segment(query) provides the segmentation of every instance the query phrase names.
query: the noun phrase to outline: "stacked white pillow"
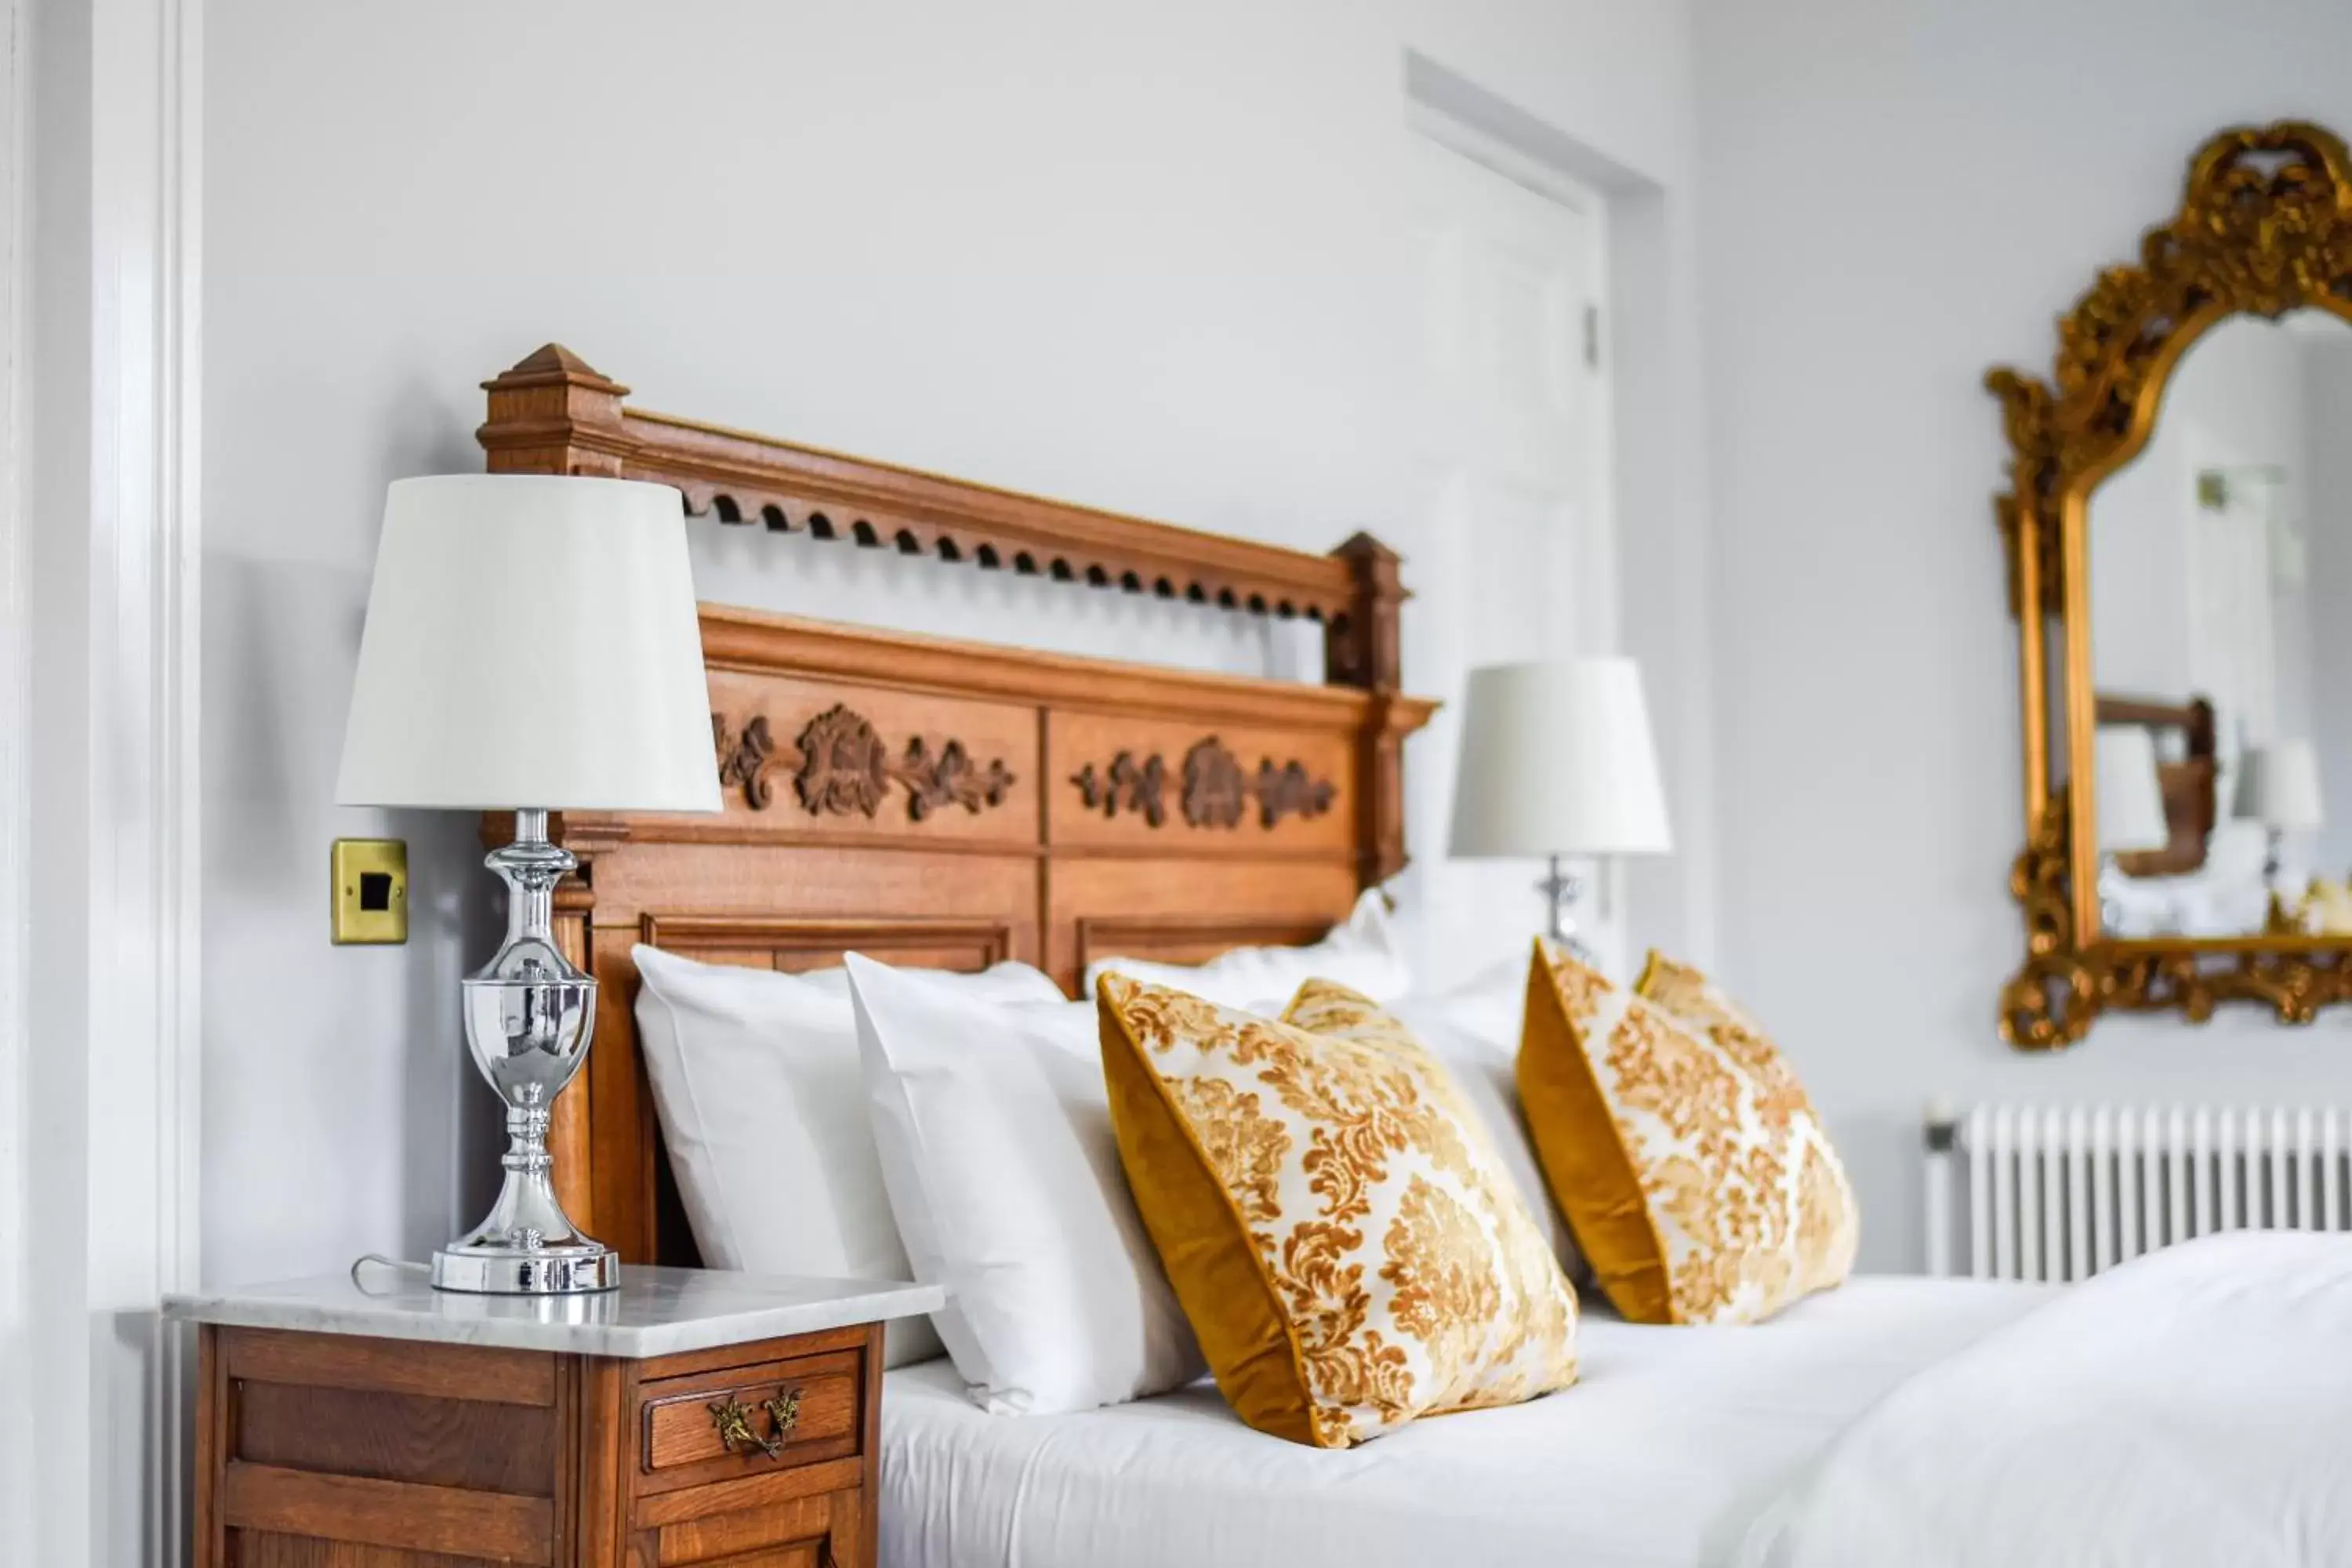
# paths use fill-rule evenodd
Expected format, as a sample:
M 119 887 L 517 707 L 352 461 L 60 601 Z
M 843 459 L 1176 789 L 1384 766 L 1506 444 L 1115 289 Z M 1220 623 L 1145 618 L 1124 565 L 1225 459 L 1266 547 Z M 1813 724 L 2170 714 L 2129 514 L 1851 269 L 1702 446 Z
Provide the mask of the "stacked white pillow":
M 639 944 L 632 952 L 643 982 L 635 1007 L 647 1071 L 685 1208 L 706 1266 L 766 1274 L 906 1279 L 910 1265 L 890 1207 L 870 1127 L 847 974 L 841 968 L 798 975 L 698 962 Z M 1015 998 L 1057 1005 L 1063 995 L 1049 977 L 1030 965 L 1006 963 L 972 975 L 936 973 L 928 977 L 946 995 L 981 1002 Z M 890 1323 L 886 1360 L 894 1366 L 940 1354 L 940 1343 L 926 1319 Z
M 945 1286 L 950 1301 L 935 1323 L 972 1398 L 993 1414 L 1073 1411 L 1121 1403 L 1180 1386 L 1202 1375 L 1206 1367 L 1132 1202 L 1111 1127 L 1092 1003 L 987 1000 L 943 986 L 933 974 L 898 970 L 852 953 L 848 960 L 873 1133 L 886 1188 L 918 1280 Z
M 1381 891 L 1370 889 L 1360 896 L 1349 918 L 1318 942 L 1297 947 L 1240 947 L 1200 965 L 1183 965 L 1113 956 L 1091 963 L 1085 973 L 1085 997 L 1092 999 L 1100 974 L 1114 971 L 1153 984 L 1181 990 L 1223 1007 L 1258 1011 L 1271 999 L 1276 1013 L 1308 978 L 1335 982 L 1384 1005 L 1410 991 L 1411 975 Z
M 1411 980 L 1380 893 L 1372 892 L 1324 941 L 1300 948 L 1240 948 L 1197 967 L 1107 958 L 1087 969 L 1087 1001 L 1069 1003 L 1047 976 L 1027 964 L 1002 963 L 978 975 L 898 969 L 853 953 L 844 968 L 797 975 L 701 963 L 640 944 L 633 952 L 643 983 L 635 1006 L 649 1078 L 688 1216 L 708 1266 L 761 1273 L 917 1279 L 947 1287 L 950 1306 L 933 1318 L 890 1324 L 887 1362 L 893 1367 L 948 1351 L 975 1401 L 998 1413 L 1080 1410 L 1160 1393 L 1201 1377 L 1206 1367 L 1128 1191 L 1108 1112 L 1092 987 L 1109 968 L 1244 1009 L 1273 999 L 1274 1012 L 1309 977 L 1334 980 L 1383 1003 L 1406 996 Z M 1446 1022 L 1442 997 L 1423 1016 L 1489 1127 L 1548 1236 L 1565 1236 L 1518 1125 L 1509 1078 L 1517 1015 L 1496 1071 L 1490 1020 Z

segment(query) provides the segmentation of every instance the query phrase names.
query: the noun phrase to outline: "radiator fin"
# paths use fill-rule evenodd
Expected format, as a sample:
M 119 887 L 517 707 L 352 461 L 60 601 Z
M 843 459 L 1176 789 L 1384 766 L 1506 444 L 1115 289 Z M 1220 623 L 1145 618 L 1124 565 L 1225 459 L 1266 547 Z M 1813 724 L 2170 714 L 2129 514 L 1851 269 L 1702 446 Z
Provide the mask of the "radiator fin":
M 1949 1211 L 1951 1171 L 1930 1170 L 1931 1266 L 1948 1273 L 1951 1244 L 1965 1234 L 1969 1273 L 1982 1279 L 2074 1281 L 2164 1246 L 2225 1229 L 2352 1230 L 2352 1112 L 2341 1109 L 2019 1105 L 1976 1106 L 1958 1120 L 1949 1152 L 1933 1158 L 1962 1163 L 1966 1226 L 1957 1226 Z

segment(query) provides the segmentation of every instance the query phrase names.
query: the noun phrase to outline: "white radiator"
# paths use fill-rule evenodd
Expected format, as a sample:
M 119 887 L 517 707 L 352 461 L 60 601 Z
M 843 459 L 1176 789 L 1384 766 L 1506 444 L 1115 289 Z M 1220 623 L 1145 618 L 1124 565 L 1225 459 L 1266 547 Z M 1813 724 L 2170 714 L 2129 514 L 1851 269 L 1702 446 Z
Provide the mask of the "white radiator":
M 2074 1281 L 2170 1243 L 2226 1229 L 2351 1230 L 2352 1110 L 2331 1108 L 2116 1107 L 1995 1104 L 1977 1107 L 1958 1117 L 1930 1110 L 1927 1129 L 1927 1215 L 1930 1273 L 1952 1274 L 1964 1242 L 1967 1272 L 1979 1279 Z

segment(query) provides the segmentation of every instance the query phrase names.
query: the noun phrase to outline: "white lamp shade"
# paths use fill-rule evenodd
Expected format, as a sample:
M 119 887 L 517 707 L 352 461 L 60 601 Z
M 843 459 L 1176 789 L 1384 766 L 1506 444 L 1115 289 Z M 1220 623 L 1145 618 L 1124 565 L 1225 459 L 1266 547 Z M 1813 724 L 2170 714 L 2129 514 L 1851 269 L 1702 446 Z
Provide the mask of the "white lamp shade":
M 720 806 L 703 661 L 679 495 L 666 486 L 601 479 L 519 475 L 461 475 L 402 479 L 390 486 L 340 769 L 336 798 L 346 805 L 487 810 L 506 808 L 717 811 Z
M 2098 843 L 2101 852 L 2115 854 L 2144 852 L 2165 847 L 2170 841 L 2170 829 L 2164 805 L 2153 732 L 2141 725 L 2117 725 L 2099 727 L 2095 737 L 2095 778 Z
M 2308 739 L 2294 738 L 2247 750 L 2241 758 L 2234 814 L 2284 831 L 2305 831 L 2323 826 L 2324 808 L 2315 752 Z
M 1471 671 L 1465 697 L 1450 849 L 1460 858 L 1664 853 L 1672 847 L 1665 801 L 1637 666 L 1626 658 L 1489 666 Z

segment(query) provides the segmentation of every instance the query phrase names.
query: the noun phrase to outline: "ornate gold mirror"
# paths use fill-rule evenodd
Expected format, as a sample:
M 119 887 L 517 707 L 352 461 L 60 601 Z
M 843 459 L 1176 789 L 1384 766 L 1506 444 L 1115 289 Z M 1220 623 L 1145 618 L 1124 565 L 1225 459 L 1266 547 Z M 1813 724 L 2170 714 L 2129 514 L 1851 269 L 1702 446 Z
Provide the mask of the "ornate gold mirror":
M 2012 488 L 1998 502 L 2021 640 L 2027 838 L 2011 882 L 2026 917 L 2027 959 L 2001 994 L 2001 1032 L 2021 1048 L 2071 1045 L 2106 1010 L 2177 1011 L 2200 1023 L 2223 1001 L 2251 1001 L 2298 1023 L 2352 994 L 2352 694 L 2341 684 L 2352 669 L 2352 163 L 2340 138 L 2316 125 L 2287 122 L 2221 132 L 2192 159 L 2180 214 L 2145 235 L 2138 264 L 2108 268 L 2064 319 L 2050 382 L 2002 368 L 1987 378 L 2005 406 Z

